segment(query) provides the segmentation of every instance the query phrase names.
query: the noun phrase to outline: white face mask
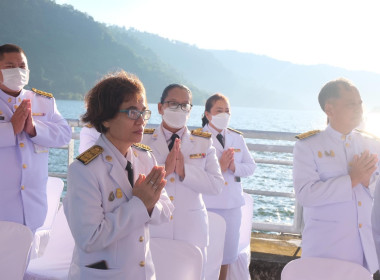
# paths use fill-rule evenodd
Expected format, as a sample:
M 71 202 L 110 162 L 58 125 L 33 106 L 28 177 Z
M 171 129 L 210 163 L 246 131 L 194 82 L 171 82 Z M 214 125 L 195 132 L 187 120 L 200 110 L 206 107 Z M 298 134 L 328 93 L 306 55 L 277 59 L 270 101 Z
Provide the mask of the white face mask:
M 228 127 L 230 118 L 230 114 L 226 113 L 220 113 L 216 115 L 213 115 L 211 121 L 210 121 L 216 128 L 220 130 L 225 129 Z
M 166 108 L 163 113 L 162 118 L 167 125 L 172 128 L 179 129 L 185 126 L 187 121 L 189 117 L 189 112 L 184 111 L 180 108 L 175 109 L 175 110 L 168 108 Z
M 21 91 L 24 87 L 24 86 L 28 84 L 29 80 L 29 69 L 16 68 L 12 68 L 10 69 L 1 69 L 2 74 L 3 76 L 3 80 L 2 84 L 8 88 L 14 91 Z

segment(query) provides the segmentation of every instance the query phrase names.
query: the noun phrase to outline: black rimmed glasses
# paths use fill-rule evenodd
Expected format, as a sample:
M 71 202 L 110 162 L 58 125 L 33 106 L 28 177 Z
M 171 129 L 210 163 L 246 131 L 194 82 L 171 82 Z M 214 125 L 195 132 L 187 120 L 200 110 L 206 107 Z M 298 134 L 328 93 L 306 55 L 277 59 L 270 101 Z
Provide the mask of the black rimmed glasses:
M 126 113 L 129 118 L 133 120 L 136 120 L 141 117 L 140 116 L 145 120 L 149 120 L 151 116 L 151 112 L 150 110 L 138 111 L 140 110 L 130 109 L 124 109 L 119 111 L 121 113 Z
M 163 104 L 167 103 L 169 108 L 172 109 L 176 109 L 180 106 L 183 111 L 190 111 L 193 105 L 191 104 L 186 103 L 180 104 L 174 101 L 166 101 L 164 102 L 163 103 Z

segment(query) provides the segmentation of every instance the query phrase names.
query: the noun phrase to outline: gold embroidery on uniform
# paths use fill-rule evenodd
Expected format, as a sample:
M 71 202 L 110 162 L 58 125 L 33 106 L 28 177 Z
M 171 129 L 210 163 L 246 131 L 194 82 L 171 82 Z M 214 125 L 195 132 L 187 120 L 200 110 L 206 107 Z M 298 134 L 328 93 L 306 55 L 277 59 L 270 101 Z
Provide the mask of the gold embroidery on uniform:
M 200 153 L 196 154 L 190 154 L 190 159 L 205 158 L 206 154 L 204 153 Z

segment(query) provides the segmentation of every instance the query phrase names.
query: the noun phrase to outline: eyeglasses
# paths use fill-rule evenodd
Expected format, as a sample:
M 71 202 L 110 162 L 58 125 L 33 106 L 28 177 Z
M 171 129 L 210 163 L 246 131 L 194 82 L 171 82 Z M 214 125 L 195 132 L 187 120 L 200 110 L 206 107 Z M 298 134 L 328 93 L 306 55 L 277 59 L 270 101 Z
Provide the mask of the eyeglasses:
M 140 111 L 133 109 L 125 109 L 118 111 L 121 113 L 126 113 L 130 119 L 135 120 L 136 120 L 141 117 L 145 120 L 149 120 L 151 116 L 151 111 L 149 110 Z
M 176 109 L 180 106 L 183 111 L 190 111 L 193 105 L 191 104 L 186 103 L 180 104 L 174 101 L 165 101 L 167 102 L 163 102 L 163 104 L 167 103 L 169 108 L 172 109 Z

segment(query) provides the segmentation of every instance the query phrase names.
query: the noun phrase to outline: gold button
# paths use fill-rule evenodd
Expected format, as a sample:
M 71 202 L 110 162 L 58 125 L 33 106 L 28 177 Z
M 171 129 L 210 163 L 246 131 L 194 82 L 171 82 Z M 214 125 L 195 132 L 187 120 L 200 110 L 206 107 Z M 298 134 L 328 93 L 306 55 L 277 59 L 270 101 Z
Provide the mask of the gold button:
M 19 146 L 22 148 L 25 146 L 24 143 L 20 143 Z
M 153 134 L 153 137 L 157 137 L 157 134 Z
M 171 184 L 172 183 L 175 181 L 174 177 L 171 177 L 170 180 Z
M 170 218 L 170 220 L 173 220 L 173 215 L 171 215 Z
M 112 161 L 112 157 L 108 155 L 105 157 L 108 162 L 111 162 Z
M 18 105 L 14 105 L 14 109 L 17 109 L 18 107 Z
M 3 113 L 0 109 L 0 115 L 4 114 Z
M 28 167 L 26 166 L 28 165 L 24 164 L 21 166 L 25 169 Z
M 138 155 L 136 151 L 133 151 L 135 157 L 138 157 Z
M 8 98 L 8 102 L 9 104 L 12 100 L 12 98 Z
M 362 228 L 362 224 L 360 222 L 359 227 L 360 228 Z
M 341 137 L 342 140 L 345 140 L 346 138 L 345 134 L 344 136 L 343 134 Z
M 321 151 L 318 151 L 318 157 L 321 158 L 322 158 L 323 155 Z
M 140 267 L 144 267 L 145 266 L 145 262 L 143 261 L 142 261 L 139 263 Z
M 22 103 L 21 102 L 21 98 L 18 98 L 18 102 Z
M 345 146 L 348 147 L 351 145 L 348 143 L 346 143 Z
M 25 186 L 23 184 L 21 187 L 21 190 L 24 190 L 25 188 Z
M 228 182 L 226 180 L 224 184 L 227 185 L 228 185 Z
M 143 242 L 144 241 L 144 237 L 142 236 L 140 236 L 139 241 L 139 242 Z
M 169 196 L 170 200 L 173 201 L 174 199 L 174 197 L 173 196 Z
M 361 206 L 362 205 L 361 201 L 358 201 L 358 206 Z

